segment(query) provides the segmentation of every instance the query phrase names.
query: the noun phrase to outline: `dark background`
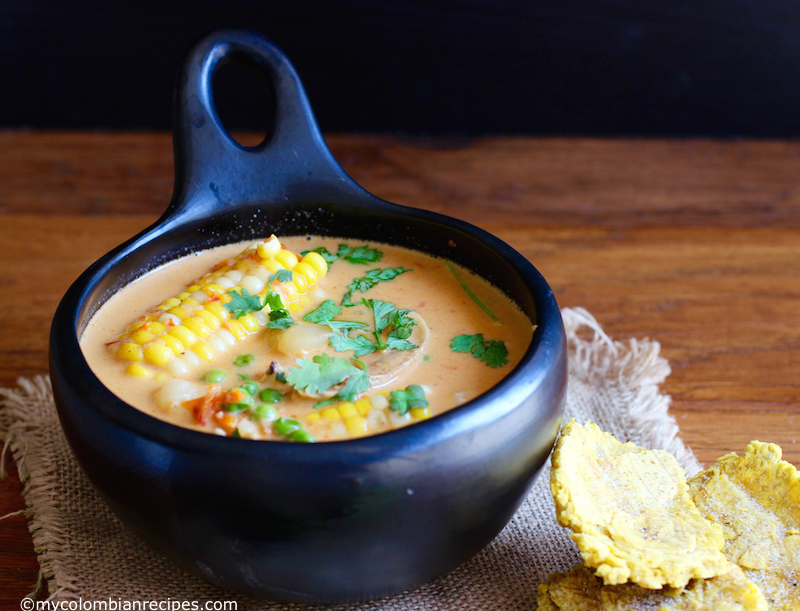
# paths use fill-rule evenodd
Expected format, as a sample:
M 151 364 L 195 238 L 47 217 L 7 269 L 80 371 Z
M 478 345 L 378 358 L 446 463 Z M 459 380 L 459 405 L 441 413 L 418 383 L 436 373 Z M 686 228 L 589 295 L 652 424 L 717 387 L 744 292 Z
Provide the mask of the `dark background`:
M 66 0 L 0 0 L 0 125 L 51 128 L 170 129 L 173 86 L 183 53 L 204 34 L 221 27 L 246 27 L 267 35 L 287 53 L 302 78 L 323 131 L 389 133 L 417 135 L 533 134 L 556 135 L 660 135 L 789 138 L 800 136 L 800 2 L 771 0 L 583 0 L 506 2 L 486 0 L 374 0 L 267 2 L 251 0 L 175 2 L 70 2 Z M 223 71 L 216 99 L 229 128 L 262 129 L 264 93 L 243 69 Z

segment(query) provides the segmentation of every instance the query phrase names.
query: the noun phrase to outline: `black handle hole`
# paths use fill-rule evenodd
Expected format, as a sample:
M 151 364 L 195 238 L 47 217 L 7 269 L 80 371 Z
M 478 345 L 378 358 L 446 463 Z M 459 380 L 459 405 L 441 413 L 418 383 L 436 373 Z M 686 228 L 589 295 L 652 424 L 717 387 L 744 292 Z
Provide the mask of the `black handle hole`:
M 214 69 L 212 84 L 214 106 L 221 122 L 231 137 L 242 146 L 255 147 L 271 139 L 274 133 L 276 113 L 276 95 L 273 80 L 265 77 L 264 70 L 246 53 L 234 53 Z

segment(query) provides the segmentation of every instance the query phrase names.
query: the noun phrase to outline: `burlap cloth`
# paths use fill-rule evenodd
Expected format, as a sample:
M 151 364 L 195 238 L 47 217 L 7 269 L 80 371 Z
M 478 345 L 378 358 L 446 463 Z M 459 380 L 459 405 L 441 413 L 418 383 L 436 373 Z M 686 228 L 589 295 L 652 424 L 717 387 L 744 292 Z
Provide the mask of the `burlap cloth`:
M 239 609 L 292 610 L 437 611 L 479 610 L 534 611 L 537 587 L 551 571 L 566 570 L 580 560 L 575 546 L 555 520 L 554 505 L 549 490 L 549 465 L 542 473 L 527 498 L 505 529 L 484 551 L 449 574 L 426 586 L 388 598 L 359 604 L 322 607 L 273 603 L 232 594 L 184 573 L 153 552 L 119 522 L 93 490 L 69 450 L 58 421 L 47 377 L 20 379 L 18 389 L 0 389 L 0 436 L 4 437 L 3 460 L 10 449 L 25 487 L 26 513 L 41 568 L 39 596 L 61 601 L 124 600 L 154 601 L 179 600 L 212 601 L 237 600 Z M 564 309 L 563 314 L 568 338 L 570 372 L 565 418 L 590 419 L 619 439 L 672 452 L 691 476 L 700 469 L 695 457 L 680 441 L 675 420 L 668 413 L 669 398 L 657 387 L 671 371 L 656 341 L 629 340 L 625 343 L 609 340 L 592 316 L 582 309 Z

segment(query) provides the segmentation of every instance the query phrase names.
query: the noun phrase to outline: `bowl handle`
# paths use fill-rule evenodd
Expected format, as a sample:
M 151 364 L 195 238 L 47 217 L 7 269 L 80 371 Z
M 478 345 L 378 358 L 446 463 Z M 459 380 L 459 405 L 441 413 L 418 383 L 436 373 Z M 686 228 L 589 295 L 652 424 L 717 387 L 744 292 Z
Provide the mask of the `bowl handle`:
M 331 191 L 366 194 L 342 169 L 331 154 L 318 128 L 302 85 L 294 69 L 284 54 L 263 36 L 246 30 L 220 30 L 205 37 L 187 54 L 177 86 L 174 105 L 175 119 L 174 145 L 175 163 L 175 187 L 171 203 L 161 221 L 204 216 L 253 202 L 265 204 L 282 201 L 319 201 L 331 198 Z M 244 53 L 254 62 L 256 69 L 273 82 L 276 101 L 274 128 L 262 144 L 252 147 L 242 146 L 232 138 L 222 124 L 213 104 L 212 81 L 214 70 L 222 61 L 234 59 Z

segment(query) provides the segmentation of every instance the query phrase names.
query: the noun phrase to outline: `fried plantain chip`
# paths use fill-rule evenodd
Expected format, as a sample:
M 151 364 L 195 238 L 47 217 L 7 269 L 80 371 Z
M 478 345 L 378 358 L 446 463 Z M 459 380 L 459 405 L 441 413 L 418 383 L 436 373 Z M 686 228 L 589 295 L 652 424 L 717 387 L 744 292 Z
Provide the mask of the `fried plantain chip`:
M 601 590 L 603 583 L 589 569 L 582 565 L 574 566 L 568 573 L 553 573 L 548 576 L 548 582 L 539 586 L 538 606 L 539 611 L 598 611 L 602 610 L 601 601 Z
M 728 573 L 709 579 L 696 579 L 689 582 L 685 589 L 665 588 L 660 591 L 648 590 L 632 584 L 606 585 L 586 567 L 582 565 L 574 567 L 569 573 L 554 573 L 549 576 L 547 583 L 540 586 L 538 592 L 539 611 L 768 611 L 766 601 L 756 585 L 745 576 L 741 569 L 732 565 Z
M 558 523 L 570 529 L 584 561 L 607 585 L 620 584 L 631 581 L 645 588 L 659 589 L 666 585 L 682 589 L 692 578 L 710 578 L 727 572 L 732 567 L 721 552 L 724 542 L 722 528 L 702 516 L 689 496 L 684 472 L 672 455 L 664 451 L 641 448 L 632 443 L 621 443 L 592 423 L 582 426 L 572 420 L 563 428 L 552 457 L 551 489 L 556 505 Z
M 800 476 L 794 466 L 781 459 L 782 451 L 778 445 L 753 441 L 748 446 L 743 456 L 732 453 L 721 458 L 710 468 L 699 473 L 689 480 L 690 493 L 700 511 L 723 525 L 725 536 L 724 554 L 743 569 L 746 575 L 760 587 L 772 611 L 800 610 Z

